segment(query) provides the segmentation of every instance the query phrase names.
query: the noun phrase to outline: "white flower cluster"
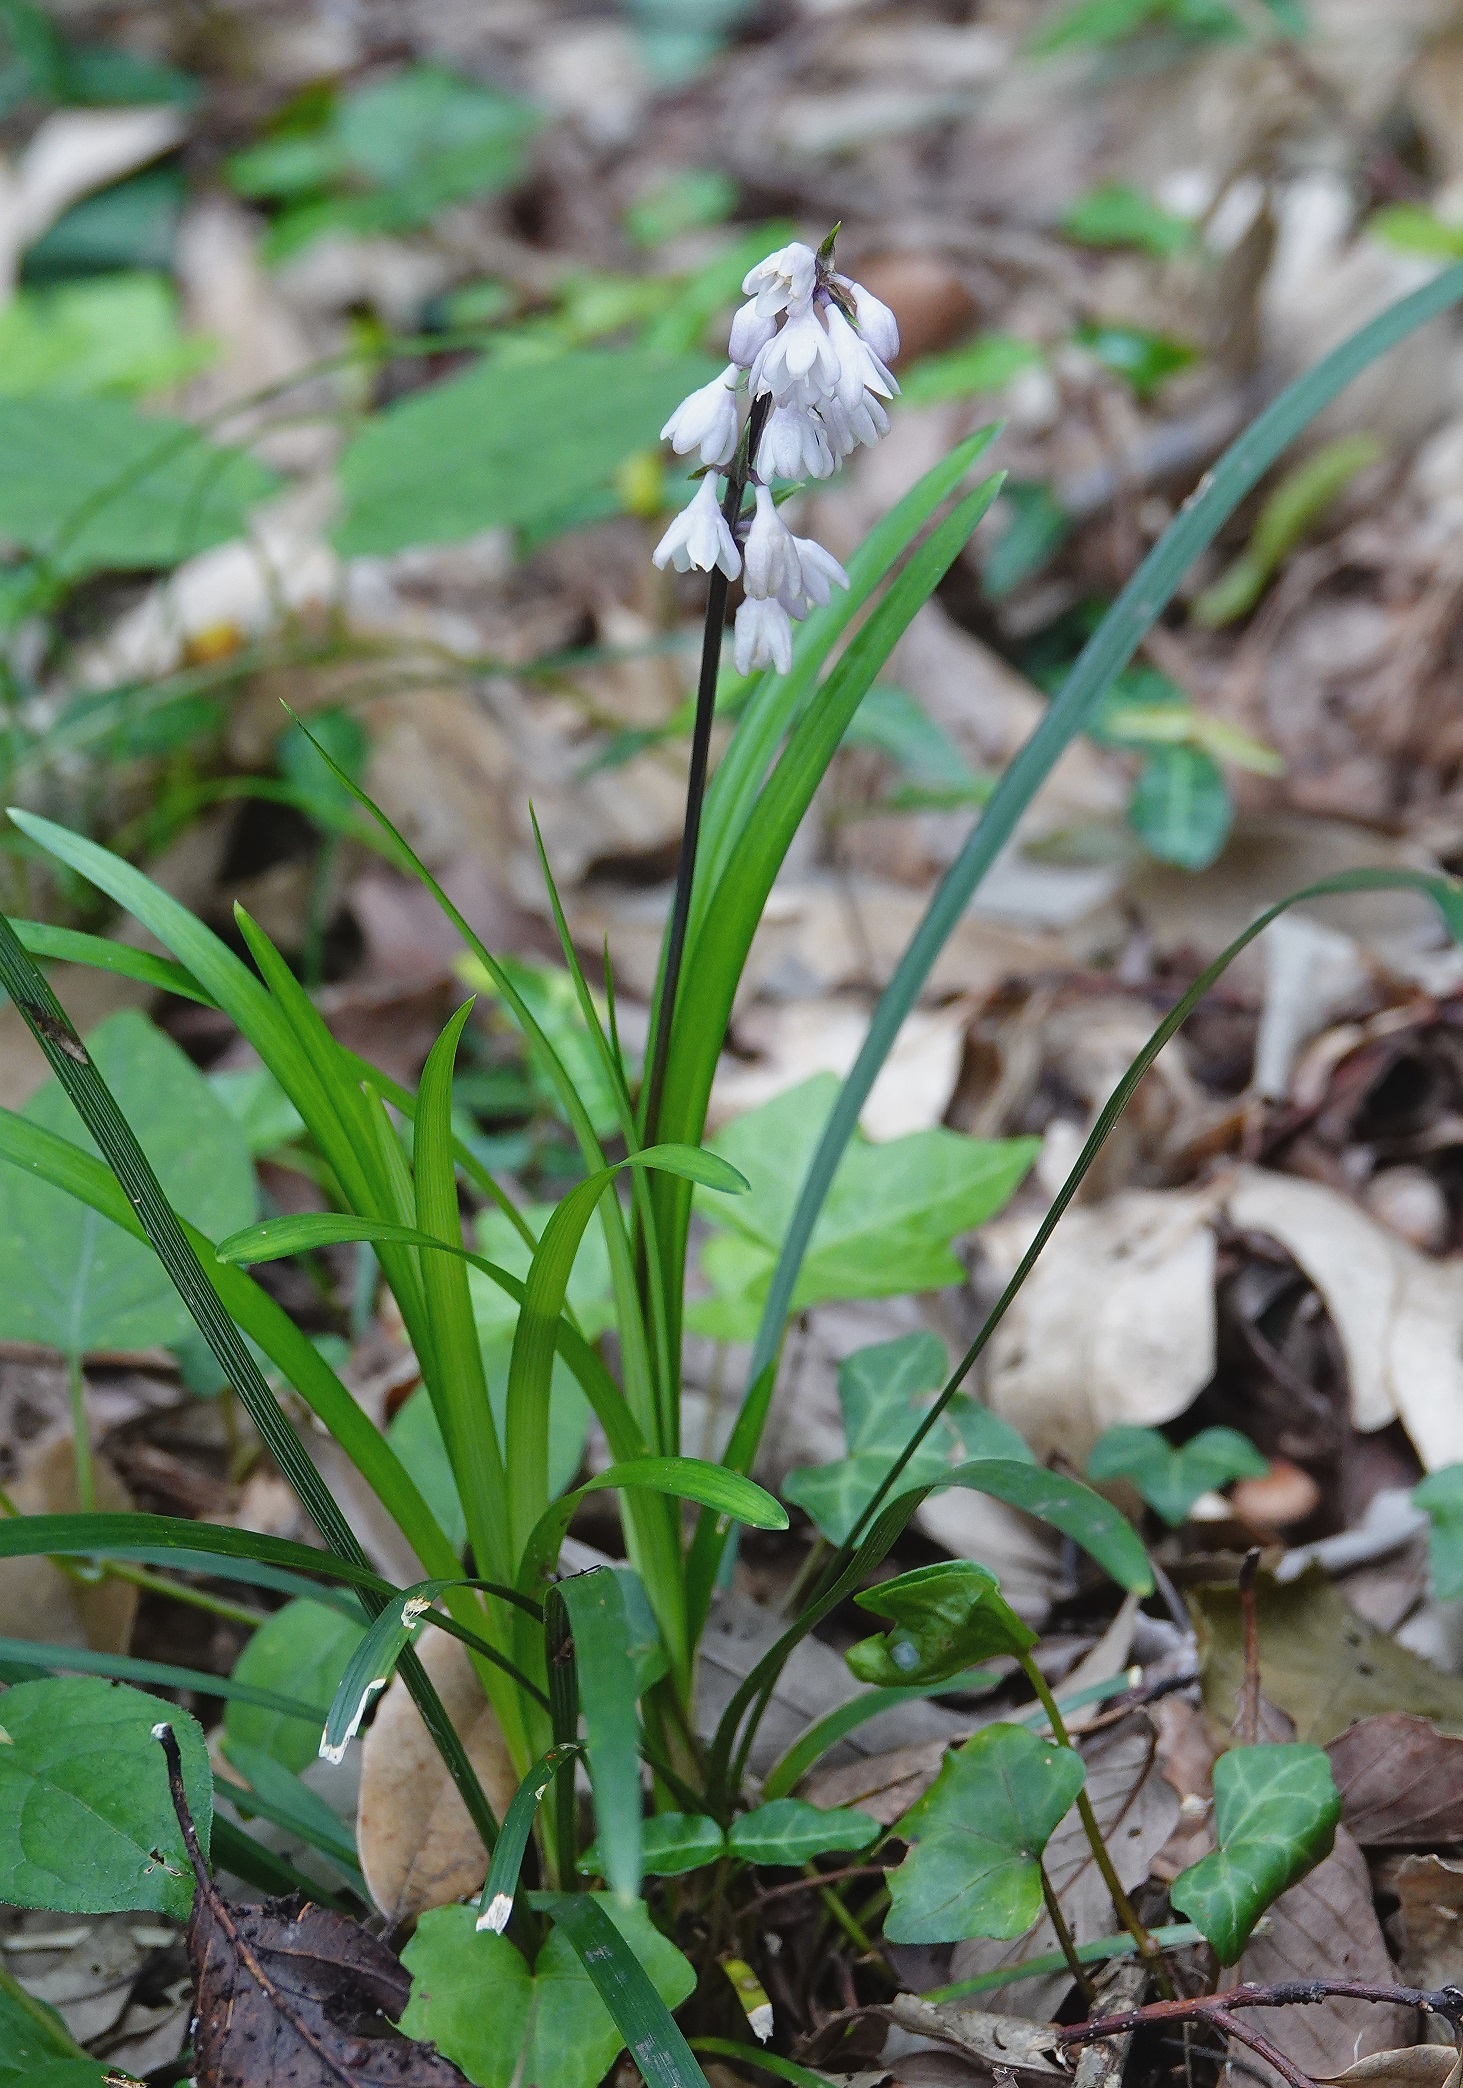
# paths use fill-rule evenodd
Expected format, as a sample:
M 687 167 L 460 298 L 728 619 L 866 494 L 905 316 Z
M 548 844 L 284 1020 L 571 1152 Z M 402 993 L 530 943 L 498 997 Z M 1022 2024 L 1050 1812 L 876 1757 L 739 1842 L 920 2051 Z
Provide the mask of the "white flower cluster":
M 791 622 L 829 600 L 833 583 L 846 588 L 849 579 L 833 556 L 812 539 L 795 537 L 781 518 L 769 489 L 771 479 L 827 478 L 858 445 L 872 446 L 890 426 L 883 403 L 899 390 L 887 366 L 899 352 L 898 326 L 888 307 L 801 242 L 793 242 L 752 268 L 742 284 L 748 300 L 732 320 L 727 370 L 684 400 L 661 432 L 680 456 L 697 452 L 707 472 L 689 506 L 673 521 L 653 554 L 656 565 L 744 575 L 745 598 L 736 615 L 734 653 L 739 673 L 770 664 L 785 674 L 791 666 Z M 751 517 L 728 521 L 717 493 L 717 474 L 732 464 L 742 438 L 741 387 L 746 377 L 748 400 L 768 398 L 755 455 L 745 459 L 746 476 L 756 489 Z

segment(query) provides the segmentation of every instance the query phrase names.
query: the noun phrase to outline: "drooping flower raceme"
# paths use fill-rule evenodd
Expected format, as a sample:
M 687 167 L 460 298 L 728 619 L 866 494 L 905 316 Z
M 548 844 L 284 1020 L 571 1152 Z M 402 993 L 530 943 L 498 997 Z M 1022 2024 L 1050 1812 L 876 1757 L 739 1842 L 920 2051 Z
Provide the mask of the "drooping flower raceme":
M 890 427 L 884 403 L 899 391 L 888 367 L 899 351 L 898 329 L 892 311 L 863 286 L 832 270 L 831 241 L 820 251 L 794 241 L 752 268 L 742 284 L 748 300 L 731 323 L 727 371 L 683 401 L 662 432 L 678 455 L 698 451 L 707 474 L 687 509 L 672 522 L 653 555 L 656 565 L 744 575 L 745 598 L 736 616 L 734 655 L 739 673 L 770 665 L 785 673 L 791 665 L 791 623 L 850 583 L 838 561 L 814 540 L 794 536 L 782 519 L 771 492 L 771 480 L 827 479 L 857 446 L 872 446 Z M 716 473 L 730 467 L 737 484 L 754 486 L 754 508 L 729 526 L 718 502 Z M 746 433 L 738 395 L 745 375 L 749 403 L 764 399 L 755 454 L 737 456 Z

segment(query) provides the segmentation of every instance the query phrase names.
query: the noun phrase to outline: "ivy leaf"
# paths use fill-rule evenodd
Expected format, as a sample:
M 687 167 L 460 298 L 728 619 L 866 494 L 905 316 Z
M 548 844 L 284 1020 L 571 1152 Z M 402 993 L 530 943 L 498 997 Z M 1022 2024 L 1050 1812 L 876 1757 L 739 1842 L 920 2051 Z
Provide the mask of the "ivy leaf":
M 196 1721 L 170 1704 L 128 1686 L 85 1677 L 22 1682 L 4 1691 L 0 1719 L 0 1902 L 82 1914 L 149 1909 L 185 1919 L 193 1901 L 194 1881 L 171 1800 L 163 1756 L 151 1732 L 163 1718 L 173 1725 L 182 1756 L 185 1782 L 201 1841 L 206 1849 L 212 1815 L 212 1778 L 202 1732 Z
M 793 1302 L 796 1309 L 834 1300 L 887 1296 L 949 1287 L 965 1277 L 949 1242 L 996 1214 L 1026 1175 L 1038 1148 L 1034 1139 L 983 1141 L 939 1128 L 875 1144 L 857 1134 L 845 1154 L 814 1230 Z M 752 1339 L 777 1255 L 803 1179 L 840 1085 L 835 1075 L 822 1073 L 734 1120 L 713 1142 L 713 1149 L 732 1161 L 752 1185 L 749 1195 L 697 1201 L 714 1234 L 703 1253 L 702 1266 L 717 1295 L 690 1308 L 688 1324 L 719 1339 Z
M 884 1636 L 866 1639 L 849 1650 L 846 1663 L 861 1681 L 886 1687 L 941 1682 L 994 1655 L 1022 1655 L 1037 1639 L 1004 1600 L 996 1577 L 972 1561 L 946 1561 L 901 1575 L 855 1597 L 859 1606 L 895 1621 L 895 1629 Z
M 919 1397 L 936 1391 L 949 1371 L 945 1346 L 930 1332 L 922 1331 L 859 1349 L 843 1361 L 838 1370 L 838 1391 L 849 1455 L 842 1460 L 790 1472 L 783 1489 L 786 1500 L 804 1509 L 824 1537 L 837 1544 L 845 1541 L 890 1467 L 920 1422 Z M 936 1482 L 949 1466 L 955 1441 L 944 1419 L 931 1432 L 906 1469 L 905 1483 L 911 1486 Z
M 1243 1477 L 1262 1477 L 1269 1469 L 1267 1460 L 1243 1434 L 1225 1427 L 1207 1428 L 1176 1449 L 1155 1428 L 1121 1425 L 1105 1430 L 1088 1459 L 1088 1476 L 1095 1480 L 1130 1479 L 1144 1500 L 1171 1527 L 1179 1527 L 1200 1495 Z
M 718 1822 L 705 1815 L 666 1813 L 648 1816 L 643 1823 L 642 1868 L 648 1876 L 677 1876 L 711 1863 L 725 1853 L 726 1838 Z M 579 1860 L 577 1868 L 587 1876 L 604 1876 L 604 1865 L 597 1839 Z
M 1032 1927 L 1042 1910 L 1040 1855 L 1083 1784 L 1084 1768 L 1077 1751 L 1040 1739 L 1022 1727 L 996 1722 L 948 1756 L 935 1783 L 899 1825 L 899 1832 L 915 1841 L 905 1861 L 888 1875 L 892 1904 L 884 1926 L 888 1940 L 905 1943 L 938 1943 L 981 1937 L 1012 1939 Z
M 1452 1464 L 1427 1475 L 1413 1490 L 1412 1501 L 1429 1519 L 1429 1557 L 1434 1595 L 1440 1600 L 1453 1600 L 1463 1594 L 1463 1464 Z
M 781 1798 L 769 1802 L 736 1818 L 727 1839 L 731 1853 L 753 1864 L 791 1866 L 800 1865 L 819 1855 L 867 1848 L 881 1831 L 878 1820 L 856 1808 L 824 1809 L 793 1798 Z
M 1208 867 L 1221 853 L 1233 824 L 1234 806 L 1224 775 L 1210 754 L 1194 746 L 1174 745 L 1155 748 L 1147 755 L 1129 801 L 1128 822 L 1153 857 L 1195 872 Z
M 1225 1966 L 1238 1960 L 1259 1918 L 1276 1899 L 1330 1853 L 1342 1807 L 1327 1756 L 1322 1749 L 1302 1742 L 1234 1748 L 1219 1757 L 1214 1770 L 1214 1818 L 1218 1849 L 1181 1874 L 1170 1888 L 1171 1903 L 1201 1930 Z
M 399 2024 L 409 2037 L 430 2040 L 480 2088 L 509 2088 L 512 2082 L 551 2082 L 554 2088 L 597 2088 L 624 2041 L 567 1937 L 554 1928 L 540 1950 L 532 1970 L 507 1937 L 476 1931 L 474 1907 L 454 1905 L 425 1912 L 402 1958 L 412 1976 L 412 1996 Z M 660 1998 L 672 2009 L 687 1998 L 696 1983 L 689 1961 L 654 1926 L 642 1902 L 622 1905 L 607 1894 L 593 1895 L 636 1954 Z

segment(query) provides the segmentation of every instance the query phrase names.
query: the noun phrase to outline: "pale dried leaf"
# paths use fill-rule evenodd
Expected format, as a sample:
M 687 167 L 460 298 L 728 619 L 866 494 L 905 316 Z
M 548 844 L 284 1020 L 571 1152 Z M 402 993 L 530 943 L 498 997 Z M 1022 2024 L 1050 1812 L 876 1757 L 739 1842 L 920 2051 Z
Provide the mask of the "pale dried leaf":
M 1457 2048 L 1451 2044 L 1418 2044 L 1374 2053 L 1359 2060 L 1337 2075 L 1322 2077 L 1332 2084 L 1346 2084 L 1346 2088 L 1457 2088 L 1463 2066 Z
M 1060 2046 L 1050 2025 L 1039 2025 L 1025 2018 L 992 2013 L 961 2003 L 932 2004 L 913 1994 L 899 1994 L 890 2005 L 889 2015 L 902 2029 L 952 2044 L 994 2065 L 1047 2075 L 1066 2075 Z
M 1389 1882 L 1399 1901 L 1397 1923 L 1401 1944 L 1399 1970 L 1404 1982 L 1430 1990 L 1458 1982 L 1460 1956 L 1463 1952 L 1463 1864 L 1431 1853 L 1407 1855 L 1392 1870 Z
M 140 1593 L 132 1583 L 109 1575 L 93 1580 L 71 1577 L 44 1557 L 16 1557 L 0 1561 L 0 1634 L 115 1653 L 128 1650 Z M 16 1510 L 23 1514 L 75 1512 L 79 1506 L 74 1455 L 70 1436 L 52 1438 L 32 1454 L 7 1490 Z M 109 1463 L 94 1451 L 92 1464 L 96 1508 L 107 1511 L 129 1511 L 136 1504 Z
M 361 1867 L 376 1904 L 394 1926 L 411 1920 L 427 1909 L 459 1900 L 481 1888 L 487 1869 L 487 1853 L 400 1676 L 390 1683 L 364 1741 L 357 1832 Z M 427 1631 L 418 1643 L 418 1654 L 464 1744 L 495 1814 L 501 1819 L 516 1790 L 518 1781 L 503 1736 L 461 1642 L 440 1631 Z
M 1092 1206 L 1076 1205 L 1067 1212 L 990 1344 L 988 1380 L 990 1405 L 1004 1418 L 1020 1428 L 1040 1458 L 1058 1450 L 1080 1465 L 1102 1431 L 1117 1423 L 1160 1425 L 1183 1413 L 1214 1372 L 1216 1352 L 1214 1190 L 1195 1191 L 1129 1191 Z M 987 1227 L 981 1241 L 1003 1275 L 1012 1271 L 1034 1228 L 1030 1221 Z
M 1359 1720 L 1329 1744 L 1327 1751 L 1342 1799 L 1344 1822 L 1362 1847 L 1427 1847 L 1463 1841 L 1463 1739 L 1442 1734 L 1428 1719 L 1396 1711 Z

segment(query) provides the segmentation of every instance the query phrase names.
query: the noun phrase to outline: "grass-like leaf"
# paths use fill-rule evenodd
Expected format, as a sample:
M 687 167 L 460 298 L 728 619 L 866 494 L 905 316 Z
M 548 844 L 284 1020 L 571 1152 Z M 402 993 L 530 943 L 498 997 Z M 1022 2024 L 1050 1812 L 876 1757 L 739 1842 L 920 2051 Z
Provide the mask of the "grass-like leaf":
M 642 1874 L 642 1805 L 640 1788 L 636 1677 L 621 1582 L 611 1570 L 598 1568 L 559 1583 L 558 1592 L 570 1620 L 579 1685 L 587 1754 L 604 1878 L 622 1905 L 638 1898 Z
M 523 1859 L 540 1802 L 556 1775 L 580 1754 L 578 1745 L 569 1741 L 550 1748 L 532 1766 L 509 1805 L 480 1898 L 476 1929 L 502 1935 L 511 1917 Z
M 92 1675 L 159 1688 L 174 1688 L 247 1705 L 282 1716 L 322 1724 L 326 1711 L 280 1692 L 202 1670 L 132 1656 L 0 1636 L 0 1669 L 34 1669 L 42 1672 Z
M 536 1895 L 536 1903 L 544 1909 L 572 1945 L 616 2025 L 648 2088 L 707 2088 L 706 2078 L 679 2028 L 637 1958 L 598 1902 L 588 1894 Z
M 1330 1853 L 1342 1807 L 1325 1751 L 1304 1743 L 1235 1747 L 1219 1757 L 1214 1770 L 1214 1818 L 1218 1849 L 1181 1874 L 1170 1888 L 1171 1903 L 1203 1932 L 1223 1965 L 1236 1963 L 1262 1913 L 1287 1889 Z

